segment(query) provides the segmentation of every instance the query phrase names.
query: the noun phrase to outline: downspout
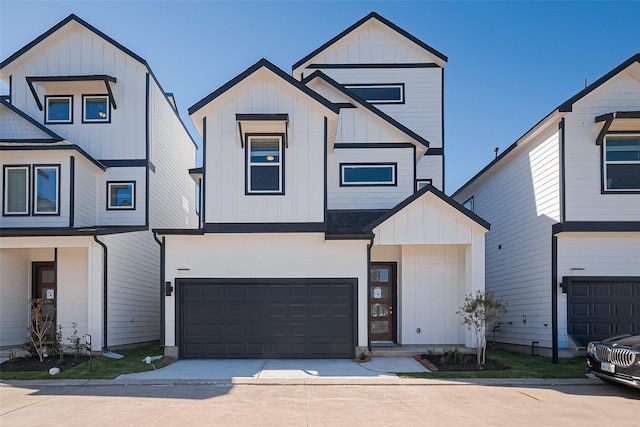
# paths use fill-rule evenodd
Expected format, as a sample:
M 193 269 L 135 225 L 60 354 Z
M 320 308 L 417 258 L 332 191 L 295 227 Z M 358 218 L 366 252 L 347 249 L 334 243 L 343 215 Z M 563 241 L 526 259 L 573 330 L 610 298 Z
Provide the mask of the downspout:
M 106 245 L 98 239 L 96 233 L 93 236 L 94 241 L 100 245 L 103 249 L 103 351 L 109 351 L 107 338 L 108 336 L 108 298 L 108 279 L 107 275 L 108 267 L 108 250 Z
M 165 238 L 163 235 L 162 240 L 158 239 L 156 232 L 153 232 L 154 239 L 160 246 L 160 312 L 160 343 L 163 347 L 165 343 L 165 294 L 164 290 L 165 278 Z
M 558 289 L 557 280 L 557 236 L 553 233 L 551 241 L 551 255 L 552 259 L 551 274 L 552 274 L 551 283 L 552 323 L 552 364 L 559 364 L 559 354 L 558 331 L 558 304 L 557 287 Z

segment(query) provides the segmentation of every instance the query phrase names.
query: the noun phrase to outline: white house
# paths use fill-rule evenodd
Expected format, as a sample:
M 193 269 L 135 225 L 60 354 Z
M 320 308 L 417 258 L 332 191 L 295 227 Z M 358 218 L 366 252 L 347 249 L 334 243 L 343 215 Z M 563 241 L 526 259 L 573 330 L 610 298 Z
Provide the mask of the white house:
M 184 358 L 348 358 L 375 345 L 413 344 L 472 345 L 472 340 L 456 313 L 467 293 L 484 289 L 484 235 L 490 225 L 443 194 L 442 74 L 448 58 L 373 12 L 294 65 L 292 77 L 263 58 L 190 108 L 188 112 L 203 140 L 203 166 L 190 171 L 201 184 L 201 226 L 198 230 L 171 228 L 153 230 L 163 237 L 165 296 L 165 353 Z
M 538 345 L 551 351 L 556 359 L 560 352 L 586 345 L 588 341 L 640 329 L 640 155 L 640 54 L 636 54 L 552 111 L 454 194 L 453 197 L 493 224 L 486 241 L 486 288 L 509 302 L 509 312 L 496 335 L 497 341 L 520 346 Z
M 196 146 L 178 116 L 172 96 L 166 95 L 145 60 L 76 16 L 71 15 L 0 63 L 0 77 L 9 84 L 10 94 L 0 99 L 0 150 L 2 201 L 0 224 L 0 346 L 18 346 L 25 342 L 31 318 L 27 300 L 31 298 L 47 298 L 55 304 L 55 324 L 62 326 L 63 343 L 71 333 L 75 321 L 79 335 L 91 334 L 93 351 L 124 344 L 160 339 L 161 298 L 160 239 L 154 238 L 151 227 L 198 227 L 194 183 L 186 171 L 195 165 Z

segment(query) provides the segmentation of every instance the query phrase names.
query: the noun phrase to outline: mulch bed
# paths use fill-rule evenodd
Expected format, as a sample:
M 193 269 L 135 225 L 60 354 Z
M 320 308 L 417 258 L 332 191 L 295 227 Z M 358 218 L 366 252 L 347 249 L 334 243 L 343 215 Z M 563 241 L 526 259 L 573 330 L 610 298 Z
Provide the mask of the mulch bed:
M 61 364 L 58 357 L 47 357 L 41 362 L 38 357 L 31 357 L 17 358 L 13 360 L 8 360 L 0 364 L 0 371 L 22 372 L 27 371 L 39 371 L 48 372 L 51 367 L 58 367 L 62 371 L 67 370 L 89 359 L 89 356 L 81 356 L 77 358 L 72 355 L 65 355 L 64 360 Z
M 463 355 L 457 360 L 450 359 L 443 362 L 441 355 L 420 354 L 413 357 L 415 359 L 428 369 L 432 371 L 450 371 L 454 372 L 469 371 L 478 371 L 483 370 L 488 371 L 503 370 L 510 369 L 500 362 L 487 358 L 484 366 L 480 367 L 477 364 L 476 355 Z

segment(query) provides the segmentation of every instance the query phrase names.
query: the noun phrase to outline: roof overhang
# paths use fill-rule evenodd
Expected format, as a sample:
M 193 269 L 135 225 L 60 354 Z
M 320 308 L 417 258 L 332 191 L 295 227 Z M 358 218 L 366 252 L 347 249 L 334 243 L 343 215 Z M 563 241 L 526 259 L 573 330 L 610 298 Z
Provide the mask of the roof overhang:
M 236 119 L 240 136 L 240 143 L 242 148 L 244 148 L 244 142 L 247 134 L 258 133 L 275 133 L 284 135 L 284 144 L 287 149 L 289 145 L 288 130 L 289 117 L 288 113 L 264 114 L 256 114 L 249 113 L 245 114 L 236 114 Z
M 112 92 L 111 83 L 116 84 L 116 78 L 108 75 L 77 75 L 73 76 L 34 76 L 26 77 L 26 81 L 40 111 L 43 111 L 43 104 L 40 100 L 33 83 L 41 84 L 70 82 L 68 83 L 89 82 L 103 82 L 105 86 L 112 108 L 117 110 L 117 106 Z
M 612 132 L 640 132 L 640 111 L 622 111 L 618 112 L 613 112 L 598 116 L 595 119 L 595 123 L 604 123 L 600 131 L 596 140 L 596 145 L 601 146 L 607 133 Z

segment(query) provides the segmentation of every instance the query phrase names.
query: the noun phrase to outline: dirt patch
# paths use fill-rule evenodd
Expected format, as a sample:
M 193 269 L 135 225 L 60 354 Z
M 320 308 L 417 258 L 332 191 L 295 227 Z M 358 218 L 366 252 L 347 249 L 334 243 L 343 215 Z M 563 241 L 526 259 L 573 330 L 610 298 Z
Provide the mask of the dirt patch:
M 462 355 L 455 360 L 453 358 L 445 359 L 440 355 L 421 354 L 414 356 L 415 359 L 428 369 L 432 371 L 450 371 L 454 372 L 469 371 L 479 371 L 483 370 L 488 371 L 505 370 L 509 368 L 500 362 L 487 358 L 484 366 L 478 366 L 476 360 L 476 355 Z
M 46 358 L 41 362 L 38 357 L 31 357 L 17 358 L 13 360 L 8 360 L 0 364 L 0 371 L 14 372 L 37 371 L 48 372 L 49 368 L 58 367 L 62 371 L 72 368 L 85 361 L 90 357 L 86 356 L 81 356 L 77 358 L 72 355 L 65 355 L 64 359 L 61 363 L 58 357 L 50 357 Z

